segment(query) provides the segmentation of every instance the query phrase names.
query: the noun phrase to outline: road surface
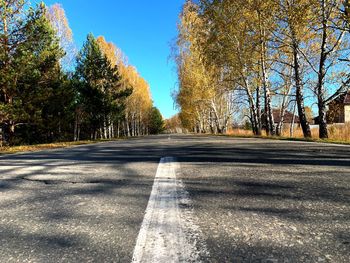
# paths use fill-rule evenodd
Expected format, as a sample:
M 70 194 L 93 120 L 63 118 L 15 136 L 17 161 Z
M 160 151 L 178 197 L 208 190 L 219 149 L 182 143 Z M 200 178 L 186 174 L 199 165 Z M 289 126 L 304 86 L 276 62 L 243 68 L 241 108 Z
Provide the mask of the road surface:
M 325 262 L 348 263 L 350 258 L 350 147 L 315 143 L 184 135 L 162 135 L 129 140 L 87 145 L 72 148 L 31 153 L 0 156 L 0 262 L 262 262 Z

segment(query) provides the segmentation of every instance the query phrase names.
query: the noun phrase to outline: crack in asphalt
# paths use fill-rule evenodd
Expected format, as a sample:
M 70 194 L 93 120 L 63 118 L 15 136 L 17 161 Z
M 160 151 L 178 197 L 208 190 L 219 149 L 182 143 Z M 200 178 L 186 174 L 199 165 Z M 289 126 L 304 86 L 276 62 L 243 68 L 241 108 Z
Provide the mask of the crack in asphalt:
M 1 181 L 16 181 L 23 180 L 31 182 L 35 182 L 42 183 L 47 185 L 51 185 L 70 184 L 102 184 L 107 185 L 105 184 L 113 185 L 117 185 L 121 183 L 126 180 L 111 181 L 105 180 L 99 180 L 83 181 L 80 182 L 78 181 L 57 180 L 53 180 L 37 179 L 33 179 L 25 177 L 20 177 L 22 178 L 12 179 L 6 179 Z

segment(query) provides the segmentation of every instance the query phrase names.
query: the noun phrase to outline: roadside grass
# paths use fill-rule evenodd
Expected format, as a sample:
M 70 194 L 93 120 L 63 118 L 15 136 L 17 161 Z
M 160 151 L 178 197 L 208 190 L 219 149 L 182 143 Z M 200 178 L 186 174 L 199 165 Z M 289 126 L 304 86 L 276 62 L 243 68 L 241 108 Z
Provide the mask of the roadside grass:
M 229 131 L 225 136 L 235 137 L 240 138 L 251 138 L 272 139 L 277 140 L 298 141 L 317 142 L 322 143 L 326 143 L 341 144 L 350 145 L 350 123 L 343 125 L 333 125 L 329 127 L 329 139 L 320 139 L 318 136 L 318 128 L 312 128 L 312 138 L 305 139 L 303 136 L 302 130 L 299 127 L 295 129 L 292 137 L 291 138 L 289 128 L 286 128 L 283 132 L 282 136 L 267 136 L 265 132 L 260 136 L 255 136 L 252 131 L 248 130 L 240 129 L 234 129 Z
M 346 123 L 345 125 L 334 125 L 329 128 L 330 138 L 334 140 L 338 140 L 350 142 L 350 123 Z
M 313 128 L 312 131 L 313 138 L 307 139 L 303 138 L 303 134 L 301 128 L 296 128 L 294 132 L 293 137 L 290 137 L 289 130 L 287 127 L 283 132 L 282 136 L 268 136 L 263 132 L 263 136 L 255 136 L 250 130 L 238 129 L 233 129 L 229 131 L 224 135 L 219 136 L 226 136 L 240 138 L 253 138 L 270 139 L 277 140 L 300 141 L 340 144 L 350 145 L 350 123 L 343 125 L 333 125 L 329 127 L 329 139 L 318 139 L 318 128 Z M 0 155 L 8 154 L 12 154 L 24 152 L 32 152 L 50 149 L 68 148 L 68 147 L 91 144 L 108 141 L 112 141 L 126 139 L 122 137 L 120 138 L 111 139 L 105 140 L 101 139 L 97 140 L 87 140 L 75 142 L 62 142 L 42 144 L 32 145 L 28 145 L 14 146 L 10 147 L 6 146 L 0 147 Z
M 304 138 L 290 137 L 286 137 L 280 136 L 282 137 L 274 136 L 262 136 L 259 138 L 266 139 L 280 140 L 291 141 L 300 141 L 311 142 L 326 143 L 339 144 L 350 145 L 350 141 L 347 141 L 335 139 L 328 138 L 330 139 L 308 138 L 310 139 Z
M 113 141 L 123 139 L 121 138 L 117 139 L 113 139 L 103 140 L 102 139 L 96 140 L 88 140 L 72 142 L 63 142 L 51 143 L 43 144 L 31 145 L 11 146 L 12 147 L 6 146 L 0 147 L 0 155 L 7 154 L 12 154 L 24 152 L 32 152 L 50 149 L 54 149 L 67 148 L 69 147 L 82 145 L 93 144 L 101 142 L 109 141 Z

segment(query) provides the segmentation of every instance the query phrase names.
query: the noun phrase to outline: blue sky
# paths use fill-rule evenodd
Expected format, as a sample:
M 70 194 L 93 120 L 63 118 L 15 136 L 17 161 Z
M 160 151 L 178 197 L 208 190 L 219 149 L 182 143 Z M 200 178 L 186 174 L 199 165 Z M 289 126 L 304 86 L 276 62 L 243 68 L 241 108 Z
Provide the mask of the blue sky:
M 177 79 L 173 62 L 168 60 L 171 52 L 170 44 L 176 36 L 176 28 L 179 13 L 184 0 L 150 0 L 146 1 L 142 0 L 102 0 L 98 1 L 86 0 L 47 0 L 43 1 L 48 5 L 56 3 L 60 3 L 64 8 L 74 35 L 74 39 L 79 49 L 86 38 L 86 35 L 90 32 L 97 36 L 101 35 L 105 36 L 106 40 L 115 43 L 126 55 L 129 59 L 130 64 L 136 66 L 141 75 L 148 81 L 151 87 L 152 95 L 155 104 L 160 110 L 165 118 L 169 118 L 176 113 L 171 95 L 172 90 L 176 87 Z M 40 2 L 35 0 L 31 2 Z

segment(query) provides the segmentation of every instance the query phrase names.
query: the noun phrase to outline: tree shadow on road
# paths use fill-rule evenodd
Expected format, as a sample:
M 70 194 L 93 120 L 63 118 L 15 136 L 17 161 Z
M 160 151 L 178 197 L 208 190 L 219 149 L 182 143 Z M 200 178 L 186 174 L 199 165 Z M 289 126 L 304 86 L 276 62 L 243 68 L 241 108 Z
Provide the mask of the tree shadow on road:
M 8 245 L 0 248 L 0 255 L 17 252 L 10 247 L 17 247 L 19 254 L 22 248 L 27 256 L 37 255 L 37 260 L 64 261 L 54 256 L 76 252 L 69 261 L 79 261 L 79 253 L 106 262 L 116 258 L 123 262 L 129 262 L 147 203 L 157 165 L 162 156 L 175 156 L 184 168 L 182 178 L 193 201 L 193 207 L 204 220 L 223 224 L 213 228 L 207 224 L 200 225 L 207 234 L 208 247 L 222 257 L 217 261 L 211 257 L 207 262 L 267 262 L 271 253 L 271 260 L 290 257 L 289 262 L 307 262 L 307 256 L 315 250 L 327 247 L 326 251 L 340 259 L 346 255 L 349 237 L 343 234 L 344 227 L 349 221 L 349 175 L 350 168 L 348 148 L 326 146 L 304 143 L 256 143 L 250 140 L 229 140 L 192 143 L 193 137 L 181 137 L 179 141 L 159 144 L 156 137 L 146 141 L 134 140 L 132 148 L 128 142 L 104 143 L 66 149 L 0 157 L 0 183 L 1 239 L 8 241 Z M 235 224 L 244 231 L 245 224 L 259 230 L 256 224 L 261 224 L 261 230 L 272 222 L 288 226 L 301 227 L 309 237 L 313 251 L 309 253 L 303 250 L 303 246 L 295 244 L 294 238 L 301 233 L 290 233 L 290 242 L 294 247 L 250 239 L 241 232 L 234 233 Z M 332 231 L 327 242 L 317 244 L 316 239 L 309 232 Z M 271 227 L 267 232 L 257 232 L 257 239 L 260 234 L 268 235 L 269 231 L 284 231 L 284 229 Z M 335 222 L 339 226 L 328 227 L 329 222 Z M 339 244 L 339 249 L 334 249 L 334 244 Z M 311 258 L 318 260 L 314 253 Z

